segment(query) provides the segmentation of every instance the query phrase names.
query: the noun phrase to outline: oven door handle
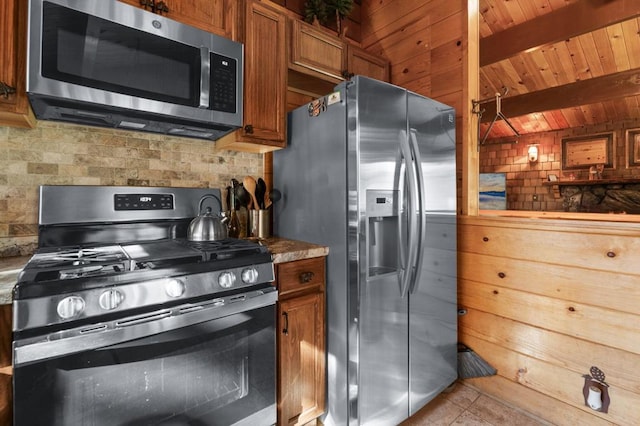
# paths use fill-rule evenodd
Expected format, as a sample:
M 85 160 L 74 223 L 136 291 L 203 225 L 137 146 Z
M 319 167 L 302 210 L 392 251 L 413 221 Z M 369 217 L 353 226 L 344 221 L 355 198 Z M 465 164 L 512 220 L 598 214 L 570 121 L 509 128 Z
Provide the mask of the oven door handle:
M 277 290 L 271 287 L 242 294 L 208 300 L 198 303 L 185 304 L 148 313 L 101 323 L 88 325 L 27 339 L 19 339 L 14 342 L 14 367 L 16 367 L 86 351 L 125 345 L 134 340 L 201 323 L 276 304 L 278 296 Z

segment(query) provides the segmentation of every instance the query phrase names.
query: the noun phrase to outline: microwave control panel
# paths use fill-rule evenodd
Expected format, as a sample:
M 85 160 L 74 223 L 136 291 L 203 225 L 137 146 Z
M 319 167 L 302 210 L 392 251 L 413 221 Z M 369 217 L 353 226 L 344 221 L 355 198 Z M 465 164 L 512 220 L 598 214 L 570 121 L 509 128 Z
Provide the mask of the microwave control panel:
M 236 113 L 237 87 L 237 60 L 213 53 L 210 56 L 211 71 L 210 90 L 210 109 L 217 111 L 232 113 Z

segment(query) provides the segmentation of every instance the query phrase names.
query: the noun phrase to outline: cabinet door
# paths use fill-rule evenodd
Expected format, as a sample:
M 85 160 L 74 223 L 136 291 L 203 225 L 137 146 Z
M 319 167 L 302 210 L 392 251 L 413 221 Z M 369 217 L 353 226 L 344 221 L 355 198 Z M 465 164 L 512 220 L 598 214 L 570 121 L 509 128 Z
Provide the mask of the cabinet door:
M 12 305 L 1 305 L 0 308 L 0 425 L 11 425 L 12 413 L 12 377 L 11 372 L 12 350 Z
M 299 20 L 292 20 L 291 50 L 289 67 L 297 71 L 313 75 L 319 75 L 323 78 L 327 78 L 337 82 L 342 81 L 345 68 L 346 54 L 346 43 L 338 37 L 332 35 L 321 29 L 305 23 Z
M 248 1 L 245 17 L 245 35 L 244 39 L 245 51 L 244 96 L 244 127 L 241 131 L 240 139 L 244 142 L 273 146 L 273 148 L 283 148 L 286 144 L 286 76 L 287 72 L 286 51 L 286 16 L 260 2 Z
M 177 21 L 235 40 L 237 40 L 237 21 L 238 13 L 236 0 L 163 0 L 169 10 L 162 13 L 162 15 Z M 140 0 L 118 0 L 132 5 L 143 8 Z M 147 6 L 147 10 L 151 11 L 151 7 Z M 155 1 L 156 5 L 162 1 Z M 151 3 L 151 1 L 147 0 L 146 3 Z
M 301 425 L 321 415 L 325 408 L 325 355 L 324 322 L 324 293 L 314 293 L 303 296 L 295 297 L 280 302 L 279 317 L 279 365 L 278 408 L 278 425 Z
M 359 47 L 355 46 L 349 46 L 348 51 L 348 62 L 347 69 L 350 75 L 361 75 L 377 79 L 383 81 L 389 81 L 389 61 L 379 56 L 374 55 Z
M 28 2 L 21 0 L 0 0 L 0 65 L 0 114 L 0 125 L 29 128 L 35 127 L 36 121 L 31 109 L 26 94 L 26 68 L 27 12 Z

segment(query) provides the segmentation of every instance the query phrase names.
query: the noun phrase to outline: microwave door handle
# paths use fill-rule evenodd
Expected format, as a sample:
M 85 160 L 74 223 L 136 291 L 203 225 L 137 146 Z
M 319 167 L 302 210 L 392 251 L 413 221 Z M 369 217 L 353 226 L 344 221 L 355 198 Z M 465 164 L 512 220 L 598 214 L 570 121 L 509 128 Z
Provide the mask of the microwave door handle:
M 426 216 L 425 183 L 422 168 L 422 161 L 421 157 L 415 129 L 410 129 L 410 148 L 412 152 L 412 159 L 416 177 L 415 182 L 415 191 L 417 198 L 418 212 L 417 216 L 418 230 L 414 229 L 412 233 L 415 237 L 413 243 L 417 248 L 415 252 L 415 260 L 412 265 L 415 272 L 409 288 L 409 293 L 412 294 L 416 292 L 420 283 L 420 278 L 424 257 L 424 246 L 426 242 Z
M 201 61 L 200 80 L 200 95 L 199 108 L 205 109 L 209 108 L 210 104 L 210 74 L 211 70 L 210 57 L 210 53 L 209 49 L 205 47 L 201 47 L 200 50 Z

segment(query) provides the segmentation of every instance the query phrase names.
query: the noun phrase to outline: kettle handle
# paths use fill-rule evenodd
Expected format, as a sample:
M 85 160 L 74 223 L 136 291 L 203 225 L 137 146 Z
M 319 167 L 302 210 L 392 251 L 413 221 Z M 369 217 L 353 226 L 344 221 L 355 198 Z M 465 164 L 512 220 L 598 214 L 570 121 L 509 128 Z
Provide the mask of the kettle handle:
M 221 201 L 219 197 L 213 194 L 206 194 L 201 197 L 201 198 L 199 202 L 198 215 L 202 213 L 202 208 L 204 200 L 208 198 L 213 198 L 217 201 L 220 208 L 220 212 L 222 212 L 222 205 Z

